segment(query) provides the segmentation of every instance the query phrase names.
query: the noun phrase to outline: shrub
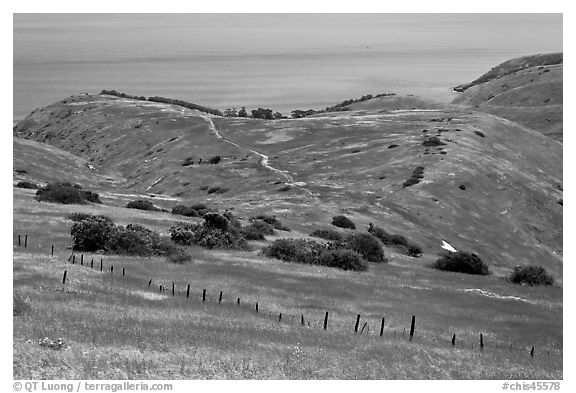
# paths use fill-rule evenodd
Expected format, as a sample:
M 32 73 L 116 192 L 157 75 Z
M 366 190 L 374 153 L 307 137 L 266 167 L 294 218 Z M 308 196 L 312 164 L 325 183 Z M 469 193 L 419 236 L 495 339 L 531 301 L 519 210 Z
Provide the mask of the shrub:
M 348 218 L 342 215 L 337 216 L 333 217 L 332 221 L 332 225 L 339 227 L 344 228 L 356 229 L 356 225 Z
M 425 167 L 419 166 L 414 169 L 410 178 L 403 183 L 403 188 L 407 187 L 420 183 L 421 179 L 425 178 L 424 177 L 424 171 Z
M 476 254 L 459 251 L 452 253 L 448 253 L 436 260 L 432 266 L 433 268 L 446 271 L 458 272 L 462 273 L 480 275 L 489 275 L 491 272 L 487 264 L 484 263 Z
M 328 229 L 319 229 L 321 230 L 316 230 L 310 234 L 310 236 L 315 237 L 321 238 L 326 240 L 335 241 L 339 241 L 343 240 L 343 236 L 338 232 L 334 230 Z
M 69 183 L 64 183 L 61 182 L 57 183 L 50 183 L 44 187 L 40 188 L 36 193 L 36 200 L 41 201 L 53 202 L 65 204 L 84 204 L 87 202 L 102 203 L 99 198 L 99 195 L 90 191 L 85 191 L 78 185 L 73 185 Z
M 241 228 L 239 231 L 242 237 L 243 237 L 247 240 L 265 240 L 265 234 L 255 228 L 252 225 Z
M 229 223 L 227 219 L 223 216 L 217 213 L 208 213 L 203 216 L 205 222 L 205 226 L 210 228 L 219 229 L 223 231 L 225 231 L 228 229 Z
M 193 157 L 189 157 L 187 158 L 186 158 L 184 162 L 180 165 L 183 166 L 190 166 L 194 164 L 194 160 Z
M 193 240 L 195 237 L 195 233 L 201 230 L 202 225 L 198 224 L 191 224 L 183 222 L 178 222 L 170 228 L 169 233 L 172 241 L 177 244 L 185 245 L 189 245 L 193 244 Z
M 222 194 L 228 191 L 229 191 L 229 189 L 216 186 L 212 187 L 211 187 L 207 189 L 208 194 L 212 194 L 214 193 L 218 194 Z
M 543 285 L 548 286 L 553 285 L 555 281 L 553 277 L 547 273 L 543 267 L 539 266 L 534 266 L 525 266 L 523 267 L 517 266 L 511 274 L 509 278 L 511 282 L 518 284 L 527 284 L 531 286 L 539 285 Z
M 69 220 L 77 222 L 89 219 L 96 218 L 96 217 L 109 221 L 110 223 L 114 222 L 109 217 L 102 215 L 94 215 L 90 213 L 72 212 L 74 213 L 70 213 L 67 217 Z
M 253 220 L 250 225 L 249 227 L 253 229 L 253 230 L 261 233 L 264 235 L 273 235 L 274 233 L 274 227 L 270 224 L 262 220 Z
M 346 249 L 342 249 L 340 250 L 326 251 L 321 254 L 319 258 L 319 265 L 339 268 L 344 270 L 365 271 L 368 269 L 368 265 L 359 254 L 354 251 Z
M 175 243 L 183 245 L 197 245 L 205 248 L 212 249 L 216 248 L 221 249 L 231 249 L 248 250 L 249 246 L 244 237 L 236 230 L 223 230 L 211 225 L 211 224 L 220 220 L 212 222 L 210 225 L 191 224 L 180 222 L 170 228 L 169 232 L 171 238 Z
M 241 227 L 241 224 L 239 220 L 234 216 L 232 212 L 228 211 L 227 211 L 223 213 L 223 215 L 228 221 L 231 226 L 239 228 Z
M 390 261 L 386 257 L 379 241 L 375 237 L 368 233 L 358 233 L 356 234 L 352 234 L 346 237 L 343 243 L 335 242 L 337 249 L 347 248 L 356 252 L 368 261 L 377 263 Z
M 446 143 L 442 142 L 439 138 L 434 136 L 435 137 L 429 137 L 421 144 L 426 147 L 430 147 L 441 146 L 446 145 Z
M 109 241 L 111 233 L 115 226 L 108 220 L 100 217 L 92 217 L 78 222 L 74 223 L 71 229 L 71 234 L 73 238 L 73 250 L 84 251 L 95 251 L 105 249 Z
M 408 247 L 409 245 L 408 241 L 404 236 L 395 234 L 391 236 L 390 240 L 393 245 L 402 245 L 400 246 Z
M 407 255 L 413 257 L 418 257 L 422 255 L 424 253 L 423 252 L 422 248 L 418 245 L 414 244 L 409 244 L 407 250 Z
M 154 206 L 152 202 L 145 200 L 136 200 L 128 203 L 126 206 L 128 208 L 151 211 L 158 211 L 161 210 Z
M 291 230 L 282 223 L 274 216 L 260 215 L 257 216 L 252 218 L 252 219 L 261 220 L 270 225 L 275 229 L 283 231 L 289 231 Z
M 479 136 L 483 138 L 485 137 L 484 133 L 480 132 L 482 131 L 475 130 L 474 133 Z
M 106 245 L 107 252 L 108 251 L 120 254 L 143 256 L 150 256 L 156 254 L 156 250 L 160 242 L 160 238 L 159 234 L 140 225 L 134 224 L 130 224 L 125 227 L 121 226 L 115 226 L 110 233 L 110 237 Z
M 16 184 L 16 188 L 33 189 L 39 189 L 40 187 L 40 186 L 34 183 L 26 181 L 21 181 Z
M 173 207 L 171 213 L 174 214 L 181 215 L 189 217 L 197 217 L 198 215 L 198 211 L 189 206 L 179 205 Z
M 277 258 L 284 261 L 307 264 L 318 264 L 320 255 L 325 249 L 321 244 L 310 240 L 296 239 L 277 239 L 272 244 L 262 250 L 265 256 Z
M 218 164 L 221 160 L 222 159 L 221 156 L 216 155 L 207 160 L 209 164 Z

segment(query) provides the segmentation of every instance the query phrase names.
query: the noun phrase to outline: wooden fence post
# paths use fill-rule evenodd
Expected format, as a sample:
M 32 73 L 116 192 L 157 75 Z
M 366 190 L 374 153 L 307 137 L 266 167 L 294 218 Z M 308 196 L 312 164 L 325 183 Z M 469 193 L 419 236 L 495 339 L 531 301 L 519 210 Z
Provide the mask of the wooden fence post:
M 412 316 L 411 326 L 410 331 L 410 336 L 409 340 L 412 341 L 413 339 L 415 327 L 415 321 L 416 317 L 414 316 Z
M 240 299 L 238 296 L 237 300 L 237 304 L 239 307 L 240 303 Z
M 72 264 L 75 264 L 75 254 L 73 254 L 72 257 Z
M 74 254 L 74 253 L 73 251 L 68 259 L 68 262 L 70 262 Z
M 223 302 L 222 301 L 223 291 L 220 291 L 219 296 L 219 303 Z
M 203 289 L 202 301 L 205 302 L 206 296 L 206 289 Z
M 27 248 L 27 242 L 28 236 L 27 234 L 25 235 L 24 248 Z
M 122 271 L 122 276 L 125 276 L 125 269 L 123 266 Z
M 368 322 L 365 322 L 362 328 L 360 333 L 362 334 L 362 333 L 366 327 Z
M 358 331 L 358 329 L 360 318 L 361 317 L 359 313 L 357 316 L 354 330 L 356 334 Z
M 282 313 L 279 313 L 278 322 L 281 322 L 282 317 Z
M 94 261 L 95 260 L 91 259 L 91 269 L 93 269 L 93 265 Z
M 481 332 L 480 334 L 480 350 L 482 351 L 484 348 L 483 334 Z
M 301 325 L 303 325 L 304 327 L 305 323 L 304 316 L 302 313 L 301 318 Z
M 54 245 L 52 245 L 51 248 L 51 255 L 53 258 L 54 252 Z
M 83 254 L 81 254 L 81 263 L 79 264 L 83 265 Z
M 385 319 L 386 318 L 382 317 L 381 324 L 380 332 L 380 336 L 383 336 L 383 334 L 385 323 Z
M 100 270 L 102 273 L 103 269 L 103 259 L 101 259 L 100 266 Z
M 21 236 L 19 233 L 18 238 L 18 246 L 21 246 Z
M 453 347 L 454 346 L 457 344 L 455 344 L 456 342 L 456 334 L 453 334 L 451 342 Z
M 256 302 L 255 307 L 255 311 L 258 312 L 259 311 L 259 307 L 258 302 Z
M 187 290 L 186 297 L 189 298 L 190 290 L 190 284 L 187 285 Z
M 172 284 L 172 296 L 175 296 L 175 285 L 173 281 Z
M 533 345 L 530 352 L 530 356 L 533 357 L 534 357 L 535 348 Z
M 113 268 L 113 264 L 112 266 L 111 264 L 110 273 L 113 274 L 114 266 Z
M 152 282 L 152 279 L 150 279 L 148 283 L 148 287 L 150 287 Z
M 62 284 L 65 284 L 66 281 L 67 271 L 65 270 L 63 275 Z
M 328 315 L 329 315 L 328 311 L 326 311 L 324 321 L 324 326 L 323 324 L 324 330 L 327 330 L 328 320 Z

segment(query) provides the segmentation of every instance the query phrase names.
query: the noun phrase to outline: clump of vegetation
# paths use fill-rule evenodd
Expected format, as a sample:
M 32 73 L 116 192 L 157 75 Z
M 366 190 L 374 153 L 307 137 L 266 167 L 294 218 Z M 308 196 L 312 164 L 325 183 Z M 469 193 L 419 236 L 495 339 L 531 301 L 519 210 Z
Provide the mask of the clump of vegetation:
M 259 108 L 251 111 L 253 119 L 254 118 L 258 118 L 268 120 L 272 120 L 273 118 L 273 112 L 271 109 Z
M 278 189 L 279 192 L 286 192 L 290 190 L 292 188 L 288 185 L 285 185 Z
M 216 193 L 217 194 L 221 194 L 225 193 L 230 190 L 227 188 L 215 186 L 213 187 L 211 187 L 207 189 L 208 194 L 212 194 Z
M 491 272 L 488 265 L 481 260 L 479 256 L 473 253 L 459 251 L 452 253 L 447 253 L 433 263 L 432 267 L 436 269 L 447 271 L 478 275 L 489 275 Z
M 162 256 L 169 257 L 176 253 L 184 252 L 170 242 L 169 239 L 162 237 L 156 232 L 137 224 L 129 224 L 125 227 L 120 225 L 114 225 L 112 221 L 108 218 L 103 216 L 92 216 L 74 223 L 71 229 L 71 234 L 73 238 L 73 250 L 91 252 L 100 251 L 125 255 L 143 256 Z
M 67 218 L 72 221 L 77 222 L 98 217 L 111 222 L 112 224 L 112 220 L 108 217 L 103 215 L 94 215 L 90 213 L 73 212 L 68 215 Z
M 261 220 L 270 225 L 275 229 L 282 231 L 290 231 L 290 229 L 274 216 L 262 215 L 257 215 L 259 216 L 252 217 L 251 220 Z
M 403 183 L 403 188 L 404 188 L 420 183 L 421 179 L 425 178 L 424 177 L 424 171 L 425 167 L 419 166 L 418 167 L 414 169 L 410 178 Z
M 152 202 L 145 200 L 134 200 L 136 201 L 131 201 L 125 206 L 128 208 L 151 211 L 159 211 L 160 209 L 154 206 Z
M 370 224 L 368 232 L 377 238 L 386 246 L 390 247 L 394 247 L 402 252 L 407 255 L 413 257 L 417 257 L 421 256 L 423 252 L 420 246 L 410 241 L 405 237 L 397 234 L 393 234 L 388 232 L 382 228 Z
M 237 217 L 231 212 L 229 211 L 227 211 L 223 213 L 223 215 L 229 222 L 233 227 L 237 227 L 237 228 L 241 227 L 241 224 Z
M 37 190 L 35 199 L 39 201 L 55 202 L 65 204 L 84 204 L 87 202 L 102 203 L 98 194 L 90 191 L 84 190 L 78 185 L 73 185 L 67 182 L 59 182 L 55 183 L 51 183 Z
M 222 159 L 222 157 L 217 155 L 208 159 L 207 162 L 210 164 L 218 164 Z
M 223 231 L 227 231 L 229 226 L 229 222 L 228 222 L 227 218 L 217 213 L 208 213 L 203 216 L 205 222 L 205 226 L 215 229 L 219 229 Z
M 190 206 L 180 205 L 174 206 L 171 213 L 174 214 L 183 215 L 189 217 L 202 217 L 206 214 L 212 212 L 217 212 L 216 209 L 209 208 L 205 205 L 201 203 L 195 204 Z
M 475 130 L 474 133 L 479 136 L 483 138 L 485 137 L 484 133 L 480 132 L 482 131 Z
M 184 264 L 191 261 L 192 260 L 192 256 L 179 247 L 175 252 L 167 256 L 167 259 L 173 263 Z
M 548 286 L 553 285 L 555 281 L 553 277 L 547 273 L 543 267 L 539 266 L 532 266 L 525 266 L 523 267 L 517 266 L 511 274 L 509 278 L 511 282 L 518 284 L 526 284 L 532 286 L 541 285 Z
M 269 246 L 263 249 L 263 254 L 269 257 L 276 258 L 288 262 L 316 265 L 320 265 L 339 268 L 345 270 L 353 270 L 362 271 L 367 270 L 368 264 L 362 259 L 360 255 L 349 249 L 330 249 L 326 246 L 311 240 L 297 239 L 278 239 Z
M 356 225 L 348 218 L 342 215 L 337 215 L 339 216 L 334 216 L 332 219 L 332 225 L 343 228 L 356 229 Z
M 40 186 L 34 183 L 26 181 L 21 181 L 17 183 L 15 187 L 17 188 L 30 189 L 39 189 L 40 187 Z
M 334 230 L 330 229 L 321 229 L 313 231 L 309 236 L 321 238 L 326 240 L 335 241 L 339 241 L 343 240 L 343 235 L 338 232 Z
M 189 157 L 184 160 L 184 162 L 180 165 L 183 166 L 190 166 L 194 164 L 194 160 L 193 157 Z
M 211 217 L 202 224 L 192 224 L 180 222 L 171 227 L 169 231 L 171 239 L 177 244 L 186 245 L 197 245 L 209 249 L 229 249 L 248 250 L 249 246 L 246 240 L 237 229 L 228 225 L 223 230 L 221 221 L 213 216 L 207 215 Z M 224 217 L 220 216 L 227 221 Z
M 441 146 L 446 145 L 446 143 L 442 142 L 438 137 L 434 136 L 433 137 L 429 137 L 421 144 L 426 147 L 430 147 Z
M 343 241 L 335 241 L 328 244 L 328 249 L 333 250 L 340 250 L 345 249 L 352 250 L 361 255 L 365 260 L 376 263 L 389 262 L 389 260 L 385 255 L 380 243 L 377 238 L 368 233 L 356 233 L 348 235 Z
M 250 230 L 262 233 L 264 235 L 272 235 L 276 232 L 274 232 L 274 227 L 270 224 L 262 220 L 253 220 L 248 228 L 250 228 Z

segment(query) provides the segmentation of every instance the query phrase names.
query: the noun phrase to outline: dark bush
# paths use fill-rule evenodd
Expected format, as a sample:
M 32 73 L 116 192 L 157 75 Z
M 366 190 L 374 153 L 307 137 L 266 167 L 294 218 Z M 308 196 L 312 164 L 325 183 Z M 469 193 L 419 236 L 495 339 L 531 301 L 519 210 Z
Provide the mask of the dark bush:
M 270 224 L 262 220 L 253 220 L 250 225 L 249 227 L 253 230 L 261 233 L 264 235 L 272 235 L 276 232 L 274 232 L 274 227 Z
M 280 221 L 275 217 L 273 216 L 262 215 L 258 215 L 258 216 L 252 218 L 252 219 L 261 220 L 270 225 L 275 229 L 283 231 L 289 231 L 291 230 L 287 227 Z
M 484 263 L 476 254 L 459 251 L 452 253 L 448 253 L 434 262 L 432 266 L 433 268 L 446 271 L 458 272 L 462 273 L 480 275 L 489 275 L 491 272 L 487 264 Z
M 182 222 L 178 222 L 178 223 L 172 226 L 169 231 L 171 240 L 176 244 L 185 245 L 192 245 L 195 238 L 195 234 L 203 229 L 201 224 L 191 224 Z
M 218 194 L 222 194 L 230 190 L 227 188 L 223 188 L 216 186 L 215 187 L 211 187 L 207 189 L 208 194 L 212 194 L 214 193 Z
M 128 208 L 151 211 L 158 211 L 161 210 L 154 206 L 152 202 L 145 200 L 136 200 L 128 203 L 126 206 Z
M 250 226 L 243 227 L 239 229 L 241 236 L 250 241 L 259 240 L 265 240 L 265 234 L 260 231 L 252 226 L 253 225 L 248 225 Z
M 423 146 L 427 147 L 442 146 L 447 144 L 443 142 L 438 138 L 438 137 L 434 136 L 435 137 L 428 137 L 422 144 Z
M 320 244 L 311 240 L 295 239 L 277 239 L 272 244 L 265 248 L 263 250 L 264 255 L 282 260 L 287 262 L 291 262 L 307 264 L 318 264 L 320 255 L 326 249 Z
M 194 160 L 193 157 L 189 157 L 187 158 L 186 158 L 184 162 L 180 165 L 183 166 L 190 166 L 194 164 Z
M 409 244 L 407 250 L 407 255 L 413 257 L 418 257 L 422 255 L 424 253 L 423 252 L 422 248 L 418 245 L 414 244 Z
M 73 185 L 69 183 L 64 183 L 50 183 L 44 187 L 40 188 L 36 193 L 36 200 L 61 203 L 66 204 L 85 204 L 87 200 L 88 202 L 101 203 L 98 194 L 90 191 L 85 191 L 78 185 Z
M 189 217 L 196 217 L 199 215 L 197 210 L 190 206 L 178 205 L 173 207 L 171 213 L 174 214 L 181 215 Z
M 393 245 L 399 245 L 403 246 L 408 247 L 409 245 L 408 241 L 404 236 L 395 234 L 391 236 L 390 240 Z
M 119 254 L 142 256 L 150 256 L 158 253 L 156 251 L 160 242 L 160 238 L 159 234 L 140 225 L 134 224 L 130 224 L 125 227 L 116 225 L 110 233 L 110 237 L 106 246 L 107 251 Z
M 547 273 L 543 267 L 539 266 L 525 266 L 523 267 L 517 266 L 511 274 L 509 278 L 511 282 L 518 284 L 527 284 L 531 286 L 539 285 L 543 285 L 548 286 L 553 285 L 555 281 L 553 277 Z
M 221 157 L 217 155 L 218 156 L 214 156 L 207 160 L 209 161 L 206 161 L 210 164 L 218 164 L 221 160 L 222 159 Z
M 480 132 L 482 131 L 475 130 L 474 133 L 479 136 L 483 138 L 485 137 L 484 133 Z
M 343 240 L 343 235 L 338 232 L 334 230 L 328 229 L 318 229 L 320 230 L 316 230 L 310 234 L 310 236 L 315 237 L 321 238 L 326 240 L 335 241 L 339 241 Z
M 319 258 L 319 264 L 325 266 L 339 268 L 343 270 L 364 271 L 368 270 L 368 265 L 359 254 L 352 250 L 344 249 L 337 250 L 322 252 Z
M 245 238 L 241 236 L 239 232 L 235 229 L 226 231 L 212 226 L 196 224 L 189 224 L 180 222 L 170 228 L 169 232 L 172 240 L 177 244 L 186 245 L 197 245 L 205 248 L 212 249 L 216 248 L 221 249 L 231 249 L 248 250 L 249 246 Z
M 344 228 L 356 229 L 356 225 L 348 218 L 342 215 L 337 216 L 333 217 L 332 221 L 332 225 L 339 227 Z
M 346 248 L 355 251 L 368 261 L 377 263 L 388 262 L 381 245 L 377 238 L 368 233 L 357 233 L 347 236 L 344 240 L 343 245 L 339 242 L 335 242 L 337 249 Z
M 259 108 L 251 111 L 253 119 L 254 118 L 258 118 L 262 119 L 271 120 L 273 119 L 273 112 L 271 109 Z
M 90 219 L 97 217 L 108 221 L 113 224 L 113 220 L 106 216 L 102 215 L 94 215 L 90 213 L 73 212 L 68 215 L 67 218 L 72 221 L 78 222 L 83 220 Z
M 40 186 L 34 183 L 26 181 L 21 181 L 17 183 L 15 187 L 17 188 L 32 189 L 39 189 L 40 187 Z
M 73 250 L 82 251 L 94 251 L 107 249 L 107 247 L 111 234 L 115 226 L 109 220 L 99 217 L 93 217 L 74 223 L 71 229 L 71 234 L 73 238 Z
M 219 229 L 223 231 L 225 231 L 228 229 L 229 223 L 227 219 L 223 216 L 217 213 L 208 213 L 204 215 L 205 224 L 204 225 L 209 228 Z

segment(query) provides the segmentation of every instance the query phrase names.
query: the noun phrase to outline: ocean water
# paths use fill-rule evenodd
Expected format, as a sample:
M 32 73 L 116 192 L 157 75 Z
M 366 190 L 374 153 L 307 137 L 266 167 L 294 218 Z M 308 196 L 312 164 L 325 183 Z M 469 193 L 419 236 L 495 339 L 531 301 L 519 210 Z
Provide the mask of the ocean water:
M 271 14 L 15 14 L 13 43 L 14 121 L 23 118 L 34 109 L 75 94 L 86 92 L 95 93 L 103 89 L 113 89 L 135 95 L 158 95 L 181 99 L 223 110 L 229 107 L 267 107 L 287 114 L 294 109 L 318 109 L 367 94 L 389 93 L 412 94 L 447 102 L 455 96 L 451 87 L 474 79 L 498 64 L 511 58 L 529 54 L 562 51 L 562 15 L 556 14 Z

